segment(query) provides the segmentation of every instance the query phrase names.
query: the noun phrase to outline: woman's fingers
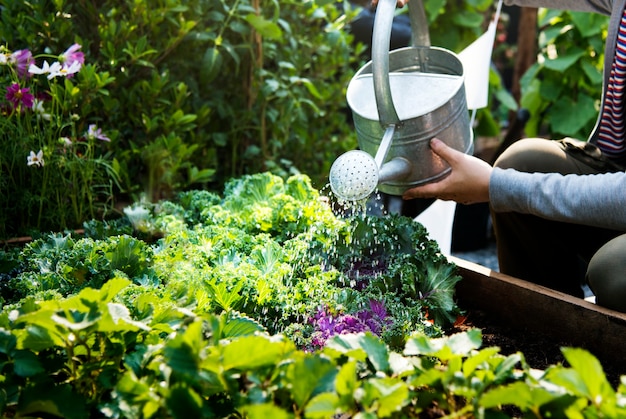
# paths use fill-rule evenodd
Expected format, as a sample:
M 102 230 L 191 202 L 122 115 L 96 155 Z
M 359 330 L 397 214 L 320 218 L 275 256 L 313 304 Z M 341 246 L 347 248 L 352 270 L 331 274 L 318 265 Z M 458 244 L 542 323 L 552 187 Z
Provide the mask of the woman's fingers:
M 447 162 L 451 168 L 450 173 L 443 179 L 407 190 L 403 195 L 403 199 L 422 198 L 436 198 L 446 200 L 453 200 L 457 202 L 466 204 L 480 202 L 487 202 L 489 198 L 489 183 L 492 167 L 487 163 L 473 156 L 467 155 L 448 146 L 438 139 L 433 139 L 430 144 L 432 151 Z

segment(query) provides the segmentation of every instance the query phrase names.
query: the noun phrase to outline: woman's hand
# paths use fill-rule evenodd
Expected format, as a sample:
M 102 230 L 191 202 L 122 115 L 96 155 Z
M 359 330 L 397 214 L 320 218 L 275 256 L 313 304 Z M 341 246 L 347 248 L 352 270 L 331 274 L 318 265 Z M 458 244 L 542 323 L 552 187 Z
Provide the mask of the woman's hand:
M 406 191 L 403 195 L 403 199 L 422 198 L 438 198 L 444 200 L 452 200 L 464 204 L 468 204 L 489 201 L 489 184 L 492 168 L 488 163 L 476 157 L 468 155 L 449 147 L 439 139 L 433 138 L 429 144 L 433 151 L 450 165 L 451 171 L 444 179 L 435 182 L 416 187 Z

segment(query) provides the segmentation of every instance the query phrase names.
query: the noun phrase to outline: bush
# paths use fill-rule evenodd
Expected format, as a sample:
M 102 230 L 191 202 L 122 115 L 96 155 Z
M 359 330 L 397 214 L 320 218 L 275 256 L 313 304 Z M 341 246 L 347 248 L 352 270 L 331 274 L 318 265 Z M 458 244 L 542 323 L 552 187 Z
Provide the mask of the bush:
M 146 193 L 153 200 L 169 197 L 177 190 L 210 182 L 218 187 L 226 179 L 242 173 L 269 169 L 279 173 L 299 171 L 325 174 L 332 148 L 350 148 L 349 127 L 343 111 L 345 107 L 344 91 L 347 80 L 354 71 L 353 48 L 343 26 L 345 21 L 332 4 L 319 4 L 313 1 L 286 3 L 239 0 L 233 3 L 211 0 L 138 2 L 129 0 L 112 0 L 103 2 L 57 1 L 12 2 L 3 6 L 0 39 L 13 47 L 57 50 L 74 42 L 83 45 L 87 60 L 116 79 L 109 87 L 109 95 L 81 105 L 79 114 L 97 113 L 104 126 L 114 127 L 120 134 L 114 144 L 116 163 L 123 176 L 122 191 L 133 194 Z M 311 153 L 297 153 L 303 149 L 310 149 Z

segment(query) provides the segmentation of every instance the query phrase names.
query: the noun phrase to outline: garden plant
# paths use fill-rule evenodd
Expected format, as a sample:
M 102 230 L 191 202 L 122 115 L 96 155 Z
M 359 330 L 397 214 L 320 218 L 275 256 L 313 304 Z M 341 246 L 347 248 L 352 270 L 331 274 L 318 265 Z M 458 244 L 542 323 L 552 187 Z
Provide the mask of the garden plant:
M 54 234 L 0 254 L 3 307 L 0 317 L 0 412 L 8 417 L 253 417 L 422 417 L 433 413 L 455 417 L 504 417 L 514 411 L 529 417 L 617 417 L 624 412 L 624 387 L 612 390 L 596 358 L 582 349 L 563 349 L 570 366 L 555 366 L 543 371 L 529 369 L 521 352 L 504 357 L 496 347 L 482 348 L 480 329 L 447 336 L 444 332 L 460 312 L 454 301 L 454 285 L 460 278 L 421 225 L 406 217 L 336 216 L 328 203 L 302 174 L 285 180 L 265 172 L 228 182 L 222 196 L 205 191 L 182 192 L 175 200 L 133 206 L 117 222 L 88 222 L 83 236 Z

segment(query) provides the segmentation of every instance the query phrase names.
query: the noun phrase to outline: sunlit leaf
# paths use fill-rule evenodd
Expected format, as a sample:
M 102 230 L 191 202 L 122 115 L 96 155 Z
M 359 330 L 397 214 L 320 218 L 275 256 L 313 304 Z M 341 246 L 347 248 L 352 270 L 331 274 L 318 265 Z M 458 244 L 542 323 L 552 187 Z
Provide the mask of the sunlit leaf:
M 389 355 L 387 347 L 385 343 L 375 336 L 369 333 L 363 333 L 342 335 L 338 335 L 334 337 L 327 342 L 327 347 L 333 349 L 344 351 L 348 355 L 352 356 L 355 350 L 362 350 L 373 365 L 379 371 L 386 372 L 389 368 Z
M 290 419 L 294 416 L 283 409 L 273 404 L 265 403 L 263 404 L 253 404 L 242 406 L 241 410 L 246 413 L 246 417 L 250 419 L 265 419 L 269 418 L 276 419 Z
M 334 393 L 322 393 L 313 397 L 306 406 L 305 411 L 306 417 L 315 418 L 326 418 L 333 417 L 333 415 L 337 414 L 337 407 L 339 403 L 339 397 Z
M 288 366 L 288 377 L 291 384 L 291 390 L 292 396 L 297 405 L 301 407 L 305 406 L 313 396 L 319 393 L 332 390 L 337 371 L 336 366 L 327 359 L 315 356 L 304 355 Z
M 261 16 L 254 14 L 248 14 L 245 18 L 247 22 L 251 24 L 254 28 L 262 37 L 275 40 L 281 39 L 282 35 L 282 31 L 280 27 L 275 23 L 271 21 L 267 20 Z
M 254 336 L 246 336 L 235 339 L 231 342 L 227 343 L 222 349 L 222 357 L 223 369 L 227 370 L 243 368 L 257 368 L 268 365 L 277 365 L 287 353 L 291 351 L 292 346 L 288 341 L 282 340 L 270 340 L 268 337 L 252 335 Z M 249 348 L 254 348 L 253 352 Z

